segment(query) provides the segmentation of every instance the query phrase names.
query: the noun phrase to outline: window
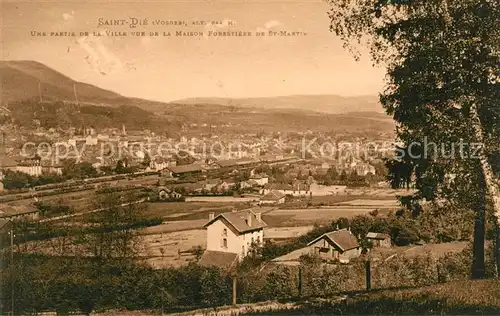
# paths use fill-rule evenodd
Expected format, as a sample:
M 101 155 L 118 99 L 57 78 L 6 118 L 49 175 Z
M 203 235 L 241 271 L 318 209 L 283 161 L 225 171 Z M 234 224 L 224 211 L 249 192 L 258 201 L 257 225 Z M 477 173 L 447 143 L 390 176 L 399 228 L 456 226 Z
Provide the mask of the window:
M 246 255 L 245 251 L 245 247 L 243 245 L 242 248 L 242 256 L 245 256 Z
M 252 237 L 251 240 L 251 244 L 255 243 L 254 242 L 254 237 Z
M 222 246 L 223 248 L 227 248 L 227 240 L 228 239 L 224 238 L 222 240 Z
M 257 236 L 257 244 L 260 244 L 260 236 Z
M 227 230 L 228 229 L 224 228 L 222 234 L 223 236 L 227 236 Z

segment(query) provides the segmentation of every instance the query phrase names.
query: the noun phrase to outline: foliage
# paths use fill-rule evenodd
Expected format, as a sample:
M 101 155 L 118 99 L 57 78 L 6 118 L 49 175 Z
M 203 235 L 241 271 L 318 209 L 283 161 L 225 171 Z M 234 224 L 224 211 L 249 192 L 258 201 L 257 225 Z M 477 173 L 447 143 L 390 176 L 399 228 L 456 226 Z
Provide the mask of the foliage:
M 280 265 L 274 269 L 267 274 L 262 288 L 262 295 L 269 299 L 290 299 L 298 295 L 297 288 L 297 278 L 289 267 L 284 265 Z
M 61 201 L 57 201 L 59 202 L 55 204 L 50 204 L 42 202 L 36 202 L 35 205 L 40 211 L 40 214 L 45 217 L 49 217 L 61 215 L 67 215 L 72 213 L 73 211 L 71 207 L 63 204 L 62 203 Z
M 113 107 L 92 105 L 78 106 L 73 103 L 66 103 L 58 101 L 54 102 L 45 102 L 41 103 L 35 100 L 25 100 L 10 104 L 9 107 L 12 111 L 11 115 L 14 122 L 18 125 L 30 128 L 38 127 L 37 121 L 40 127 L 47 129 L 54 128 L 59 128 L 66 129 L 72 126 L 91 126 L 96 129 L 101 129 L 113 127 L 120 128 L 123 124 L 130 130 L 143 130 L 145 126 L 157 132 L 172 131 L 179 131 L 180 127 L 178 122 L 168 122 L 171 124 L 165 124 L 165 118 L 161 119 L 150 112 L 141 109 L 132 105 L 120 105 Z
M 341 37 L 349 48 L 354 48 L 353 42 L 369 44 L 371 55 L 375 62 L 386 66 L 388 74 L 386 88 L 379 98 L 386 111 L 398 123 L 397 136 L 401 144 L 396 150 L 396 156 L 387 162 L 390 172 L 390 179 L 394 187 L 414 185 L 417 191 L 411 198 L 405 200 L 408 208 L 414 209 L 422 199 L 430 200 L 471 209 L 476 212 L 475 241 L 475 262 L 471 275 L 476 278 L 484 277 L 484 225 L 487 206 L 487 190 L 494 186 L 485 166 L 497 156 L 500 131 L 499 80 L 498 66 L 500 59 L 498 52 L 500 39 L 497 25 L 500 15 L 498 3 L 491 1 L 461 0 L 415 1 L 385 1 L 331 0 L 331 30 Z
M 211 268 L 213 269 L 205 269 L 200 277 L 200 283 L 201 285 L 200 294 L 202 298 L 202 303 L 209 306 L 217 306 L 229 304 L 231 302 L 232 284 L 231 278 L 228 276 L 222 276 L 220 270 Z
M 143 203 L 137 203 L 136 197 L 132 195 L 121 196 L 114 194 L 110 194 L 105 196 L 97 195 L 95 203 L 94 209 L 102 209 L 102 211 L 91 213 L 89 221 L 92 225 L 93 234 L 84 234 L 80 236 L 81 242 L 87 246 L 87 250 L 95 257 L 100 259 L 105 258 L 119 257 L 124 258 L 131 258 L 136 254 L 139 241 L 138 232 L 134 229 L 136 225 L 141 225 L 144 221 L 143 215 L 145 206 Z
M 62 173 L 64 178 L 69 179 L 77 179 L 92 178 L 97 176 L 98 174 L 97 170 L 93 167 L 91 163 L 87 162 L 77 162 L 73 159 L 67 159 L 62 161 Z
M 390 214 L 386 217 L 368 215 L 359 215 L 352 218 L 340 218 L 334 221 L 329 225 L 320 226 L 316 225 L 309 232 L 283 244 L 276 244 L 266 240 L 260 252 L 261 257 L 264 262 L 286 254 L 290 252 L 306 246 L 308 242 L 328 232 L 339 229 L 350 229 L 364 247 L 370 248 L 370 244 L 365 239 L 366 233 L 371 232 L 385 233 L 389 234 L 393 243 L 398 246 L 405 246 L 422 240 L 426 242 L 444 242 L 469 240 L 472 234 L 473 226 L 472 219 L 474 215 L 472 211 L 466 209 L 449 207 L 445 211 L 438 207 L 432 207 L 417 216 L 413 216 L 404 212 L 400 214 Z
M 17 171 L 6 170 L 4 174 L 4 179 L 2 180 L 5 189 L 10 189 L 8 190 L 16 189 L 20 189 L 30 187 L 55 183 L 63 181 L 62 177 L 55 175 L 48 175 L 32 176 L 23 172 Z
M 302 296 L 309 297 L 328 297 L 337 294 L 340 290 L 340 283 L 346 276 L 342 273 L 343 268 L 339 266 L 324 264 L 322 262 L 319 258 L 312 256 L 303 256 L 301 259 L 301 267 L 300 265 L 302 282 Z

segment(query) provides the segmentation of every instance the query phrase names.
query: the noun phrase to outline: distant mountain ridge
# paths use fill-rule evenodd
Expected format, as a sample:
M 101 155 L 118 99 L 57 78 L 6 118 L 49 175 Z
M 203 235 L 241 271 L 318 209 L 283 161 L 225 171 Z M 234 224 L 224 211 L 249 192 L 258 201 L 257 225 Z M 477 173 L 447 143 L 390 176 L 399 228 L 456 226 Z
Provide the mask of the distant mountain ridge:
M 312 111 L 335 114 L 343 114 L 351 112 L 372 112 L 383 113 L 384 111 L 376 96 L 357 96 L 347 97 L 336 95 L 292 95 L 288 96 L 267 97 L 247 98 L 220 98 L 216 97 L 212 98 L 190 98 L 173 101 L 169 103 L 194 104 L 214 104 L 238 107 L 250 107 L 274 109 L 295 109 Z
M 42 97 L 42 100 L 52 101 L 55 100 L 75 100 L 74 85 L 76 86 L 78 100 L 82 102 L 101 103 L 105 101 L 110 103 L 128 99 L 118 94 L 89 84 L 78 82 L 70 78 L 59 72 L 52 69 L 41 63 L 34 61 L 0 61 L 1 87 L 1 97 L 2 103 L 9 103 L 29 99 Z
M 216 133 L 266 132 L 289 131 L 303 132 L 308 130 L 321 131 L 335 131 L 341 133 L 391 133 L 395 126 L 390 117 L 382 113 L 382 108 L 375 97 L 344 97 L 331 95 L 293 96 L 236 99 L 224 98 L 194 98 L 167 103 L 123 96 L 117 93 L 89 84 L 78 82 L 36 61 L 0 61 L 1 91 L 1 105 L 11 112 L 11 119 L 14 123 L 32 126 L 34 120 L 41 120 L 42 126 L 64 128 L 68 126 L 94 124 L 99 127 L 110 126 L 119 127 L 123 124 L 131 128 L 190 132 L 194 134 L 207 131 L 206 126 L 217 125 Z M 81 108 L 76 106 L 74 91 L 76 85 L 78 101 Z M 43 104 L 53 103 L 51 106 L 42 106 L 38 100 L 41 92 Z
M 110 106 L 133 105 L 152 112 L 164 111 L 171 104 L 202 105 L 211 105 L 253 108 L 280 109 L 291 109 L 336 114 L 345 114 L 351 112 L 371 112 L 384 113 L 383 109 L 378 100 L 377 96 L 361 96 L 345 97 L 337 95 L 296 95 L 272 97 L 239 98 L 197 97 L 167 102 L 151 101 L 138 98 L 129 98 L 108 90 L 103 89 L 93 85 L 76 81 L 57 71 L 39 62 L 26 60 L 18 61 L 0 61 L 1 87 L 1 100 L 3 104 L 29 99 L 42 97 L 43 101 L 75 101 L 77 97 L 79 102 L 100 105 Z M 75 97 L 74 88 L 76 86 L 77 96 Z

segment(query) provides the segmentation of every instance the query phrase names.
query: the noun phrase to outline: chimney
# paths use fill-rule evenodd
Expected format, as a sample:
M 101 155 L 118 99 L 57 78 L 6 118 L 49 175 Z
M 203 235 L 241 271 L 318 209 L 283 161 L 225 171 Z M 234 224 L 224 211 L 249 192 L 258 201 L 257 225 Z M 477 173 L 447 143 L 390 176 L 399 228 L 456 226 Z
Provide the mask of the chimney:
M 210 212 L 209 215 L 209 221 L 213 220 L 215 217 L 215 213 L 214 212 Z
M 252 215 L 254 215 L 250 212 L 248 212 L 247 217 L 247 224 L 248 226 L 252 226 Z
M 257 220 L 260 224 L 261 220 L 262 222 L 261 217 L 261 212 L 257 212 L 256 215 Z

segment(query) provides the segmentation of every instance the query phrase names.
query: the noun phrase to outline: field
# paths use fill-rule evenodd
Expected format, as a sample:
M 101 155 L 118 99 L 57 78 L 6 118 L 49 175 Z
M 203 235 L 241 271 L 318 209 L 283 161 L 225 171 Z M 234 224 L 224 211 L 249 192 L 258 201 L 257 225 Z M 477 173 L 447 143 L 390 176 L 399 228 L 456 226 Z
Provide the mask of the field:
M 298 226 L 320 224 L 329 224 L 335 219 L 342 217 L 353 217 L 357 215 L 363 215 L 367 214 L 375 209 L 374 207 L 352 207 L 334 206 L 336 207 L 320 208 L 294 209 L 281 209 L 275 210 L 263 215 L 263 220 L 270 226 L 275 227 Z M 378 214 L 384 214 L 383 211 Z
M 215 196 L 211 197 L 209 196 L 207 197 L 201 196 L 199 197 L 188 197 L 186 198 L 186 202 L 203 202 L 224 203 L 237 203 L 254 202 L 259 200 L 259 198 L 257 197 L 244 197 L 222 196 Z
M 149 263 L 156 267 L 173 266 L 178 266 L 186 263 L 194 258 L 192 251 L 194 247 L 200 246 L 204 248 L 206 244 L 206 238 L 203 226 L 208 221 L 209 213 L 213 212 L 217 214 L 234 210 L 246 209 L 255 206 L 246 199 L 230 197 L 193 198 L 186 202 L 165 202 L 147 203 L 143 215 L 147 218 L 163 218 L 163 224 L 144 228 L 138 231 L 143 237 L 143 246 L 139 254 Z M 358 215 L 367 214 L 377 208 L 381 216 L 398 207 L 394 190 L 377 190 L 358 190 L 358 195 L 351 194 L 334 196 L 314 197 L 313 203 L 323 203 L 329 206 L 297 207 L 295 201 L 275 207 L 265 207 L 259 208 L 262 213 L 262 218 L 268 225 L 264 232 L 264 238 L 280 241 L 297 237 L 306 233 L 316 224 L 329 224 L 332 220 L 342 217 L 352 217 Z M 93 192 L 84 191 L 65 194 L 57 197 L 51 197 L 50 201 L 68 204 L 76 211 L 92 210 L 93 204 Z M 71 221 L 76 225 L 89 215 L 85 215 L 73 217 Z M 374 197 L 373 192 L 381 195 Z
M 281 227 L 270 227 L 265 229 L 264 232 L 264 238 L 269 239 L 285 239 L 297 237 L 306 233 L 312 229 L 313 227 L 312 225 L 306 225 L 308 226 L 303 226 Z
M 145 247 L 141 254 L 150 257 L 146 260 L 155 267 L 178 266 L 186 263 L 195 257 L 188 252 L 198 245 L 205 249 L 206 237 L 203 226 L 208 220 L 209 213 L 213 212 L 217 213 L 228 212 L 234 209 L 246 209 L 252 205 L 240 198 L 224 197 L 219 199 L 210 198 L 194 198 L 190 202 L 168 203 L 148 203 L 148 208 L 145 215 L 149 217 L 161 217 L 165 220 L 161 225 L 145 228 L 139 232 L 145 236 Z M 332 204 L 333 206 L 323 207 L 287 209 L 285 204 L 282 209 L 274 208 L 262 208 L 262 218 L 269 225 L 264 231 L 264 239 L 283 240 L 297 237 L 309 231 L 316 224 L 326 224 L 339 217 L 351 217 L 362 214 L 367 214 L 375 209 L 379 209 L 379 214 L 386 214 L 389 210 L 397 208 L 394 190 L 375 190 L 375 192 L 383 193 L 380 198 L 371 194 L 365 190 L 362 195 L 352 195 L 315 197 L 317 202 Z M 160 251 L 161 247 L 164 252 L 162 256 Z
M 206 244 L 206 235 L 204 230 L 195 229 L 176 232 L 144 235 L 143 238 L 144 247 L 141 252 L 141 256 L 147 256 L 147 262 L 156 268 L 171 267 L 178 267 L 186 264 L 190 261 L 194 259 L 194 254 L 185 252 L 192 250 L 194 247 L 204 245 Z
M 213 212 L 220 213 L 225 212 L 229 212 L 234 209 L 243 209 L 251 206 L 245 203 L 235 203 L 231 204 L 212 202 L 166 202 L 164 203 L 149 203 L 146 211 L 144 215 L 147 217 L 162 217 L 169 221 L 192 220 L 207 218 L 208 220 L 208 213 Z

